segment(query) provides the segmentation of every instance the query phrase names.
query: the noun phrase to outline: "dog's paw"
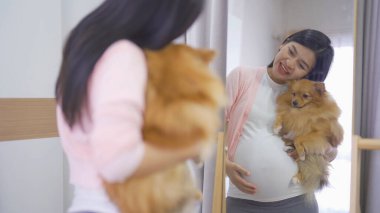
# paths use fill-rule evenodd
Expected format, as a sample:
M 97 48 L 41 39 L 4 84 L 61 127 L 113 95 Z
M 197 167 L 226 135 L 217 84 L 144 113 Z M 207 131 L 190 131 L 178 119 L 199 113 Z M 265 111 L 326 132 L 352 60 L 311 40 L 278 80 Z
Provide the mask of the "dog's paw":
M 301 184 L 301 180 L 296 176 L 293 176 L 292 179 L 292 183 L 296 185 Z
M 200 158 L 202 157 L 200 156 L 196 156 L 198 157 L 192 158 L 192 160 L 194 163 L 198 168 L 202 168 L 204 165 L 204 160 Z
M 305 158 L 305 153 L 301 153 L 300 155 L 299 153 L 299 160 L 304 161 L 306 157 Z
M 309 143 L 304 145 L 305 152 L 308 154 L 319 155 L 324 155 L 326 152 L 327 149 L 328 151 L 331 147 L 332 146 L 328 143 Z
M 193 158 L 192 157 L 192 161 L 199 167 L 197 168 L 202 168 L 204 165 L 204 161 L 210 157 L 212 155 L 213 151 L 213 147 L 211 143 L 207 142 L 206 142 L 202 144 L 204 145 L 203 146 L 198 156 L 197 156 Z
M 198 168 L 202 168 L 204 165 L 205 160 L 205 156 L 203 156 L 202 152 L 201 154 L 195 157 L 194 157 L 191 159 L 196 167 Z
M 282 149 L 286 152 L 289 153 L 294 151 L 296 149 L 292 146 L 286 146 Z
M 274 134 L 279 135 L 280 132 L 282 128 L 282 125 L 278 125 L 280 126 L 275 126 L 273 129 Z
M 194 194 L 194 198 L 197 200 L 202 200 L 203 199 L 203 195 L 201 191 L 197 190 L 196 190 Z

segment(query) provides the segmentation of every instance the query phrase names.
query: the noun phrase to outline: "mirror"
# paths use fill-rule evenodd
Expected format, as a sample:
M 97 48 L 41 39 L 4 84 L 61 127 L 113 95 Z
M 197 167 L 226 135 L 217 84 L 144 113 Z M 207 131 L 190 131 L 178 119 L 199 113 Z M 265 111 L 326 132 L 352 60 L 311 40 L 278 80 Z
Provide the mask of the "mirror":
M 353 57 L 354 19 L 354 0 L 338 0 L 334 1 L 326 0 L 315 1 L 311 0 L 230 0 L 228 4 L 228 30 L 227 53 L 227 75 L 236 67 L 264 67 L 271 62 L 284 38 L 290 33 L 307 28 L 321 31 L 329 37 L 334 48 L 335 56 L 328 76 L 325 82 L 326 88 L 332 95 L 342 110 L 339 122 L 343 127 L 345 132 L 343 144 L 338 147 L 338 155 L 332 163 L 329 180 L 331 185 L 316 194 L 320 212 L 328 213 L 333 212 L 349 212 L 350 164 L 350 159 L 352 119 Z M 231 196 L 236 196 L 231 187 L 231 183 L 226 177 L 226 195 Z M 248 169 L 252 176 L 259 175 L 257 171 L 253 171 L 253 166 Z M 242 193 L 236 197 L 254 199 Z M 265 171 L 265 161 L 258 164 Z M 271 156 L 270 150 L 259 151 Z M 250 157 L 241 157 L 243 161 L 248 161 Z M 257 190 L 266 191 L 258 186 Z M 271 171 L 264 174 L 276 174 Z

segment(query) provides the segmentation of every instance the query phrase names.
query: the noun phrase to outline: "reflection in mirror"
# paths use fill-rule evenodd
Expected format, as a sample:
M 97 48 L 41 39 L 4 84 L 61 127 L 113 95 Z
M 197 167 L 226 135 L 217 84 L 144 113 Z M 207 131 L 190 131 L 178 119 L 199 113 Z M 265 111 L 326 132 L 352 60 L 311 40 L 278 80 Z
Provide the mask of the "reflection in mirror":
M 261 79 L 265 79 L 266 73 L 265 67 L 273 60 L 278 51 L 283 40 L 291 33 L 304 29 L 315 29 L 321 31 L 329 37 L 335 53 L 328 76 L 324 82 L 327 90 L 336 101 L 342 111 L 339 121 L 344 130 L 344 140 L 338 148 L 338 155 L 331 163 L 329 180 L 330 184 L 315 194 L 319 208 L 319 212 L 328 213 L 338 213 L 349 212 L 350 166 L 350 148 L 352 119 L 353 55 L 353 39 L 354 29 L 353 22 L 354 0 L 338 0 L 334 1 L 324 0 L 315 1 L 311 0 L 229 0 L 228 12 L 227 76 L 237 67 L 251 68 L 264 67 L 265 71 Z M 268 119 L 274 121 L 274 114 L 267 113 L 275 110 L 275 106 L 259 105 L 265 98 L 274 97 L 272 93 L 265 94 L 257 92 L 254 106 L 247 112 L 248 121 L 241 125 L 241 129 L 235 129 L 230 131 L 240 131 L 241 136 L 237 142 L 235 156 L 231 162 L 244 164 L 244 169 L 251 174 L 247 176 L 242 175 L 247 184 L 252 182 L 253 186 L 247 185 L 243 188 L 235 186 L 227 176 L 226 181 L 226 196 L 230 197 L 262 202 L 277 201 L 295 197 L 301 193 L 288 185 L 280 190 L 282 179 L 277 177 L 282 177 L 289 172 L 286 167 L 281 167 L 286 161 L 297 166 L 291 158 L 285 154 L 281 154 L 282 158 L 275 155 L 281 151 L 278 145 L 270 145 L 270 138 L 274 135 L 265 135 L 261 128 L 268 128 L 271 132 L 273 123 L 257 127 L 257 121 Z M 252 138 L 252 130 L 259 132 Z M 229 204 L 231 200 L 227 199 L 227 213 L 229 208 Z M 246 147 L 252 147 L 259 148 L 252 151 Z M 242 174 L 245 170 L 237 170 Z M 267 189 L 275 189 L 277 193 Z M 257 145 L 250 146 L 249 143 Z M 227 165 L 227 174 L 229 173 Z

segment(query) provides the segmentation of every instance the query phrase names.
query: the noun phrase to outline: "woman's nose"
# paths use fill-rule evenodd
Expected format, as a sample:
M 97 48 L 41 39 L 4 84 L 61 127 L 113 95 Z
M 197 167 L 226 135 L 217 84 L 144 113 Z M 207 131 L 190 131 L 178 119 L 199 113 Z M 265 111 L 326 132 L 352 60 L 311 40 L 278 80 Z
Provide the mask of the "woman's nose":
M 295 68 L 296 60 L 294 59 L 288 59 L 287 61 L 287 65 L 289 69 L 293 70 Z

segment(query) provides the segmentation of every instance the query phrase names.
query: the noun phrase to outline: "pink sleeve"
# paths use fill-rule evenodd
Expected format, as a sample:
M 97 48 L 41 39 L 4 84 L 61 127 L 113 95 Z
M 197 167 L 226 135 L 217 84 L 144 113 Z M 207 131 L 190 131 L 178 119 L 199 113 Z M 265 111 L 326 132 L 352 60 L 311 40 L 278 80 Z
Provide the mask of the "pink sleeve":
M 132 43 L 126 40 L 122 40 L 115 43 L 108 48 L 96 65 L 90 82 L 89 93 L 89 106 L 92 125 L 90 140 L 94 164 L 98 171 L 101 177 L 110 182 L 120 182 L 132 174 L 136 170 L 142 159 L 144 154 L 144 145 L 141 130 L 143 123 L 143 114 L 145 103 L 145 90 L 147 75 L 147 71 L 145 59 L 142 51 Z
M 239 81 L 241 68 L 239 67 L 237 68 L 235 68 L 227 77 L 226 83 L 227 103 L 225 110 L 225 116 L 227 123 L 229 120 L 229 115 L 234 103 L 236 102 L 237 96 L 239 89 Z

